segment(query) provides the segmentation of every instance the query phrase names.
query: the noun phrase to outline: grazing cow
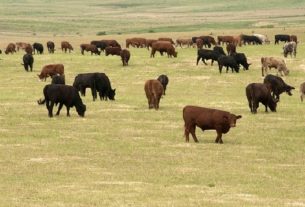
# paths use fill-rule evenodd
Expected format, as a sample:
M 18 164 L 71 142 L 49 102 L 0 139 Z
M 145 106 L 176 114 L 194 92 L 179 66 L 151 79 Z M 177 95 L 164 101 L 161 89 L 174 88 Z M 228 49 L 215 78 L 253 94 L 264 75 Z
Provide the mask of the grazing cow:
M 230 56 L 221 55 L 218 59 L 218 62 L 219 72 L 222 73 L 222 69 L 224 65 L 226 67 L 226 71 L 227 73 L 230 66 L 231 69 L 233 74 L 233 70 L 238 73 L 239 71 L 239 65 L 236 61 L 234 57 Z
M 157 41 L 165 41 L 169 42 L 174 45 L 175 44 L 172 38 L 162 37 L 157 39 L 159 40 Z
M 25 48 L 25 52 L 28 54 L 32 54 L 31 55 L 33 54 L 33 49 L 32 45 L 28 44 Z
M 25 48 L 29 45 L 31 44 L 28 43 L 20 42 L 16 42 L 16 47 L 18 52 L 20 48 L 21 49 L 25 50 Z
M 229 112 L 216 109 L 207 108 L 203 107 L 186 105 L 183 109 L 184 129 L 184 133 L 186 142 L 189 142 L 189 134 L 191 134 L 195 142 L 199 142 L 195 134 L 196 126 L 202 129 L 202 131 L 207 130 L 216 130 L 217 134 L 215 141 L 215 143 L 219 143 L 222 144 L 223 142 L 222 138 L 222 134 L 226 134 L 230 129 L 232 127 L 236 127 L 236 120 L 242 118 L 242 116 L 233 114 Z
M 79 116 L 84 117 L 86 109 L 86 107 L 83 103 L 79 95 L 77 90 L 72 86 L 70 86 L 59 84 L 49 84 L 44 87 L 43 91 L 47 109 L 48 111 L 48 115 L 49 117 L 53 117 L 53 110 L 54 104 L 59 104 L 58 110 L 56 114 L 58 116 L 63 105 L 65 105 L 67 109 L 67 116 L 70 116 L 69 112 L 70 108 L 71 107 L 75 106 L 76 109 Z
M 30 71 L 32 72 L 34 59 L 32 55 L 33 54 L 25 54 L 23 57 L 23 65 L 25 70 L 28 71 L 29 71 L 29 67 L 30 67 Z
M 79 91 L 80 91 L 82 96 L 85 96 L 86 92 L 86 88 L 90 88 L 92 93 L 93 100 L 94 102 L 96 98 L 97 100 L 96 78 L 97 80 L 96 73 L 82 73 L 84 74 L 79 74 L 75 77 L 74 81 L 73 86 L 74 87 Z
M 202 62 L 206 65 L 208 64 L 204 61 L 207 60 L 211 59 L 212 60 L 211 63 L 212 66 L 214 61 L 218 61 L 218 58 L 222 55 L 223 55 L 219 50 L 214 47 L 213 50 L 205 49 L 199 49 L 197 52 L 197 60 L 196 64 L 197 66 L 201 58 L 202 60 Z
M 283 73 L 284 75 L 288 75 L 289 74 L 289 70 L 288 70 L 284 60 L 279 58 L 269 57 L 263 57 L 261 58 L 262 68 L 262 76 L 264 76 L 264 70 L 267 75 L 267 70 L 272 68 L 276 68 L 277 70 L 277 76 L 280 73 L 283 77 Z
M 247 58 L 244 53 L 234 53 L 230 56 L 233 56 L 237 63 L 237 64 L 242 65 L 244 70 L 248 70 L 250 65 L 252 64 L 247 62 Z
M 97 73 L 97 81 L 96 85 L 97 89 L 99 92 L 99 96 L 101 100 L 107 100 L 109 98 L 111 100 L 115 100 L 115 93 L 116 89 L 112 89 L 111 84 L 111 83 L 108 76 L 104 73 Z
M 291 35 L 290 37 L 290 41 L 292 41 L 296 43 L 297 44 L 298 43 L 297 36 L 295 35 Z
M 218 39 L 217 43 L 218 41 L 218 45 L 226 43 L 229 44 L 233 44 L 234 42 L 234 37 L 232 36 L 217 36 L 217 41 Z
M 280 94 L 284 92 L 285 92 L 290 96 L 292 95 L 291 90 L 295 89 L 295 88 L 285 83 L 282 78 L 269 74 L 264 78 L 264 82 L 265 84 L 269 84 L 271 88 L 272 95 L 275 100 L 280 101 Z
M 94 102 L 97 97 L 97 91 L 99 92 L 100 100 L 101 100 L 109 98 L 110 100 L 114 100 L 115 93 L 115 89 L 113 89 L 112 90 L 110 81 L 107 75 L 103 73 L 86 73 L 82 74 L 78 74 L 75 78 L 73 85 L 78 91 L 80 91 L 82 96 L 85 96 L 86 90 L 86 88 L 91 88 L 92 96 L 93 96 L 93 100 Z
M 289 42 L 290 40 L 290 35 L 284 34 L 278 34 L 276 35 L 275 36 L 275 44 L 279 44 L 279 41 Z
M 84 56 L 84 51 L 90 51 L 92 56 L 93 52 L 95 54 L 100 55 L 100 52 L 96 46 L 97 45 L 89 44 L 81 44 L 80 47 L 82 56 L 83 54 Z
M 159 51 L 162 56 L 163 52 L 166 52 L 168 56 L 168 58 L 173 56 L 174 57 L 176 58 L 177 56 L 177 52 L 176 52 L 174 47 L 171 42 L 165 41 L 157 41 L 152 44 L 152 48 L 151 55 L 150 57 L 154 57 L 156 51 Z
M 262 42 L 257 36 L 251 35 L 241 35 L 241 41 L 245 44 L 243 45 L 248 44 L 254 44 L 252 45 L 257 44 L 255 45 L 260 44 L 261 46 Z
M 95 45 L 96 47 L 102 51 L 104 51 L 107 46 L 107 44 L 103 41 L 98 41 L 94 40 L 90 42 L 91 45 Z
M 180 46 L 182 48 L 183 45 L 186 45 L 188 47 L 192 46 L 192 44 L 193 44 L 191 39 L 182 39 L 178 38 L 177 40 L 176 38 L 176 46 Z
M 43 45 L 40 43 L 34 43 L 33 45 L 34 55 L 36 50 L 37 54 L 43 54 L 43 49 L 44 51 Z
M 232 54 L 236 53 L 236 44 L 230 43 L 228 44 L 227 44 L 226 48 L 228 55 L 232 55 Z
M 62 64 L 48 64 L 50 65 L 45 65 L 42 69 L 40 74 L 38 74 L 39 79 L 42 80 L 44 79 L 46 82 L 46 78 L 50 76 L 51 78 L 53 75 L 60 74 L 58 75 L 63 75 L 64 73 L 64 65 Z
M 61 43 L 61 47 L 62 51 L 64 51 L 66 53 L 68 49 L 70 54 L 72 50 L 73 52 L 73 47 L 72 46 L 69 42 L 65 41 L 62 41 Z
M 51 41 L 48 41 L 47 44 L 48 52 L 50 53 L 54 53 L 55 49 L 55 43 Z
M 303 82 L 300 86 L 300 95 L 301 93 L 300 97 L 302 102 L 303 102 L 303 98 L 305 95 L 305 82 Z
M 289 53 L 290 54 L 291 58 L 293 53 L 294 57 L 296 57 L 297 49 L 297 43 L 293 41 L 292 41 L 290 42 L 285 43 L 283 47 L 283 51 L 284 57 L 287 57 Z
M 260 39 L 261 42 L 267 44 L 271 43 L 270 42 L 267 36 L 266 35 L 258 34 L 253 34 L 253 36 L 255 36 L 259 39 Z
M 5 55 L 6 54 L 12 53 L 10 54 L 16 53 L 16 47 L 14 43 L 9 43 L 5 51 Z
M 139 38 L 135 37 L 137 38 L 132 38 L 126 39 L 126 46 L 128 49 L 130 45 L 134 47 L 141 48 L 146 47 L 146 39 L 144 38 Z
M 165 90 L 166 92 L 167 85 L 169 81 L 168 77 L 165 75 L 164 74 L 160 75 L 157 79 L 162 84 L 164 91 L 163 95 L 165 95 Z
M 151 39 L 147 39 L 146 42 L 146 46 L 149 51 L 150 46 L 151 48 L 153 43 L 158 41 L 159 40 Z
M 159 80 L 147 80 L 145 83 L 144 88 L 148 102 L 148 107 L 149 109 L 154 108 L 157 110 L 159 109 L 159 105 L 160 99 L 164 93 L 164 89 L 162 85 Z
M 105 54 L 106 56 L 111 55 L 115 55 L 120 56 L 121 48 L 122 47 L 106 47 L 105 52 Z
M 129 50 L 125 49 L 124 49 L 120 51 L 120 54 L 123 66 L 128 66 L 128 63 L 130 58 L 130 54 Z
M 246 94 L 249 105 L 249 106 L 251 113 L 257 113 L 257 109 L 259 106 L 259 102 L 261 102 L 265 107 L 265 112 L 268 112 L 268 106 L 272 112 L 276 112 L 277 102 L 271 95 L 271 89 L 269 84 L 259 83 L 250 83 L 246 88 Z

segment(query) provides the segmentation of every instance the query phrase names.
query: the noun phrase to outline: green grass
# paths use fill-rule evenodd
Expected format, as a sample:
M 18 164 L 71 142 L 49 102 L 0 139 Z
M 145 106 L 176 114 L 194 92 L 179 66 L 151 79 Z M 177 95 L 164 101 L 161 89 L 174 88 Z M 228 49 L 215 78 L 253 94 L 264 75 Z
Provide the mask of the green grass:
M 221 0 L 212 2 L 195 0 L 177 2 L 161 0 L 153 1 L 72 1 L 69 5 L 70 12 L 66 12 L 66 1 L 41 1 L 33 0 L 15 1 L 2 0 L 0 4 L 0 47 L 3 51 L 9 42 L 40 42 L 45 45 L 48 40 L 54 40 L 56 45 L 55 54 L 35 55 L 34 72 L 25 72 L 21 64 L 23 52 L 12 55 L 0 54 L 0 206 L 54 207 L 69 206 L 182 206 L 304 206 L 305 167 L 304 162 L 304 120 L 305 105 L 300 100 L 298 90 L 300 84 L 305 81 L 304 21 L 299 15 L 303 13 L 295 8 L 305 7 L 303 1 L 251 1 L 244 5 L 241 0 L 230 1 L 230 6 Z M 119 57 L 80 55 L 79 45 L 95 39 L 117 39 L 123 46 L 126 38 L 138 36 L 150 38 L 165 37 L 189 37 L 213 33 L 214 37 L 225 34 L 234 35 L 253 32 L 267 34 L 271 41 L 276 33 L 296 34 L 299 38 L 297 58 L 286 58 L 286 64 L 291 71 L 284 81 L 297 88 L 291 97 L 283 93 L 276 113 L 266 113 L 261 105 L 256 116 L 250 113 L 245 94 L 245 86 L 252 82 L 262 82 L 260 59 L 263 55 L 281 57 L 282 45 L 244 46 L 236 50 L 245 53 L 252 64 L 249 71 L 242 71 L 238 74 L 226 73 L 219 74 L 217 66 L 196 65 L 196 48 L 178 48 L 178 58 L 160 57 L 150 58 L 150 52 L 145 49 L 130 48 L 131 59 L 128 67 L 123 67 Z M 66 81 L 70 86 L 78 73 L 93 72 L 106 72 L 117 93 L 115 101 L 92 101 L 89 89 L 83 100 L 87 107 L 85 118 L 79 117 L 73 107 L 70 112 L 71 117 L 66 117 L 66 108 L 62 109 L 60 117 L 48 118 L 46 106 L 39 106 L 36 101 L 41 98 L 43 87 L 51 81 L 39 82 L 37 75 L 43 66 L 52 63 L 63 63 L 65 67 Z M 185 143 L 183 132 L 182 108 L 189 104 L 221 109 L 244 116 L 228 134 L 223 135 L 224 145 L 215 144 L 216 132 L 197 129 L 198 144 L 192 141 Z M 169 76 L 167 95 L 161 99 L 159 111 L 149 110 L 144 92 L 144 84 L 147 79 L 157 78 L 161 73 Z M 58 48 L 62 40 L 69 40 L 76 50 L 70 54 L 64 54 Z M 289 8 L 286 14 L 282 14 L 277 9 Z M 95 36 L 99 32 L 107 32 L 102 36 Z M 275 26 L 261 29 L 265 25 Z M 215 19 L 214 14 L 221 16 Z M 237 12 L 244 8 L 245 12 Z M 267 12 L 269 16 L 261 16 Z

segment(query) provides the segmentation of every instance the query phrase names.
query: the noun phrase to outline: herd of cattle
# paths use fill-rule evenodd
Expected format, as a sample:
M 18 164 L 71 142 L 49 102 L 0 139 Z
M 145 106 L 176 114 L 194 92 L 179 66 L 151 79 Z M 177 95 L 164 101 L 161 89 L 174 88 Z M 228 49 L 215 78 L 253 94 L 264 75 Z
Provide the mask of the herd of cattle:
M 270 42 L 266 36 L 259 34 L 251 35 L 225 36 L 218 36 L 216 41 L 212 36 L 207 36 L 193 37 L 189 39 L 177 39 L 176 43 L 170 38 L 149 39 L 141 38 L 132 38 L 126 39 L 126 48 L 131 47 L 152 49 L 150 57 L 154 57 L 157 51 L 161 54 L 166 53 L 168 57 L 177 57 L 176 47 L 180 46 L 197 47 L 197 66 L 200 60 L 207 65 L 206 60 L 211 60 L 211 66 L 215 60 L 218 64 L 220 74 L 225 66 L 227 73 L 230 67 L 232 71 L 238 73 L 241 65 L 244 70 L 248 70 L 251 63 L 248 63 L 246 55 L 235 50 L 237 46 L 252 44 L 269 44 Z M 115 100 L 115 89 L 112 89 L 110 80 L 105 73 L 86 73 L 78 74 L 74 80 L 73 86 L 65 85 L 64 64 L 50 64 L 43 67 L 38 77 L 43 81 L 52 76 L 52 83 L 45 86 L 43 90 L 44 99 L 38 100 L 38 104 L 46 104 L 49 117 L 53 117 L 53 107 L 59 103 L 57 114 L 58 116 L 64 104 L 67 109 L 67 116 L 69 116 L 69 109 L 75 105 L 77 113 L 81 116 L 85 115 L 86 107 L 83 103 L 79 93 L 84 97 L 86 88 L 90 88 L 94 102 L 97 98 L 97 92 L 101 100 Z M 281 93 L 285 92 L 289 95 L 292 95 L 291 90 L 296 88 L 285 83 L 282 78 L 269 74 L 267 69 L 276 68 L 279 75 L 288 75 L 289 71 L 283 59 L 272 57 L 262 57 L 261 62 L 262 76 L 265 76 L 264 83 L 250 83 L 246 88 L 246 96 L 248 100 L 250 111 L 255 114 L 260 103 L 264 104 L 266 113 L 269 109 L 275 113 Z M 223 143 L 221 134 L 229 132 L 230 127 L 236 127 L 236 120 L 241 118 L 241 115 L 235 115 L 225 111 L 194 106 L 186 106 L 183 110 L 183 117 L 185 124 L 185 134 L 186 142 L 189 142 L 189 134 L 190 132 L 195 142 L 198 142 L 195 133 L 196 126 L 204 130 L 216 130 L 217 134 L 215 143 Z M 127 66 L 130 58 L 130 53 L 128 49 L 122 49 L 120 44 L 115 40 L 102 40 L 98 41 L 93 41 L 89 44 L 80 44 L 80 49 L 82 56 L 86 50 L 92 54 L 100 55 L 104 51 L 106 56 L 111 55 L 116 55 L 121 57 L 123 66 Z M 144 89 L 148 102 L 148 109 L 154 108 L 158 110 L 160 99 L 165 93 L 166 87 L 169 81 L 168 77 L 163 74 L 156 79 L 147 80 L 144 85 Z M 13 53 L 22 49 L 26 52 L 23 58 L 23 63 L 25 71 L 32 71 L 34 61 L 33 54 L 43 54 L 44 50 L 43 44 L 39 43 L 30 44 L 28 43 L 18 42 L 15 44 L 10 42 L 5 50 L 5 54 Z M 289 54 L 295 57 L 298 41 L 296 35 L 275 35 L 275 40 L 274 44 L 279 44 L 280 41 L 284 41 L 283 52 L 285 58 Z M 61 49 L 64 53 L 73 51 L 72 45 L 64 40 L 61 44 Z M 47 48 L 49 53 L 55 53 L 55 44 L 51 41 L 47 41 Z M 305 81 L 300 87 L 302 102 L 305 95 Z M 221 45 L 226 45 L 227 56 Z M 213 49 L 206 49 L 210 47 L 214 45 Z

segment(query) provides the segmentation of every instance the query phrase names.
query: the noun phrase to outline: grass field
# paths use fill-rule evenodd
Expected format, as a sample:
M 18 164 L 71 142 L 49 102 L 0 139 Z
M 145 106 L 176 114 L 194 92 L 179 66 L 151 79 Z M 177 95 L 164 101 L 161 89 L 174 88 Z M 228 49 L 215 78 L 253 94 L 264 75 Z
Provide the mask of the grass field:
M 100 28 L 95 27 L 99 22 L 89 25 L 80 21 L 82 12 L 81 1 L 72 1 L 71 8 L 73 12 L 63 16 L 64 20 L 59 22 L 62 1 L 0 1 L 1 50 L 10 42 L 24 41 L 32 43 L 37 40 L 45 45 L 47 40 L 54 40 L 57 48 L 61 40 L 69 40 L 76 49 L 72 54 L 65 54 L 58 50 L 53 54 L 35 55 L 34 72 L 25 72 L 21 64 L 23 52 L 12 55 L 0 54 L 0 167 L 0 206 L 53 206 L 197 206 L 305 206 L 305 151 L 304 104 L 300 100 L 298 90 L 300 84 L 305 81 L 304 33 L 305 27 L 301 24 L 294 28 L 293 18 L 287 21 L 287 29 L 275 24 L 274 28 L 263 28 L 245 25 L 220 29 L 226 20 L 219 18 L 219 27 L 211 28 L 207 31 L 196 26 L 187 31 L 164 29 L 170 25 L 165 22 L 156 25 L 163 33 L 152 33 L 134 34 L 140 31 L 145 31 L 150 22 L 141 21 L 134 25 L 125 25 L 127 29 L 118 30 L 120 24 L 128 24 L 121 19 L 114 25 L 105 20 Z M 249 71 L 219 74 L 217 66 L 195 65 L 196 48 L 178 48 L 178 58 L 169 59 L 158 54 L 150 59 L 148 50 L 130 48 L 131 56 L 129 66 L 123 68 L 119 57 L 81 55 L 77 45 L 96 39 L 116 39 L 123 44 L 126 38 L 136 36 L 154 38 L 164 36 L 176 38 L 212 33 L 215 37 L 220 34 L 249 34 L 253 31 L 269 35 L 272 42 L 275 33 L 296 34 L 300 40 L 297 57 L 285 59 L 291 74 L 283 79 L 297 88 L 291 97 L 283 93 L 276 113 L 266 113 L 261 105 L 256 116 L 250 113 L 245 94 L 245 86 L 252 82 L 262 82 L 260 56 L 281 56 L 282 45 L 243 46 L 237 50 L 246 54 L 252 64 Z M 86 72 L 106 72 L 117 92 L 115 101 L 92 101 L 89 89 L 83 100 L 87 107 L 85 118 L 78 117 L 74 107 L 70 112 L 72 117 L 66 117 L 66 108 L 62 109 L 60 117 L 48 118 L 46 106 L 38 106 L 36 101 L 42 97 L 42 88 L 51 81 L 39 82 L 37 76 L 43 65 L 62 62 L 65 66 L 66 82 L 71 85 L 76 74 Z M 198 143 L 184 143 L 183 130 L 182 107 L 190 104 L 222 109 L 243 116 L 224 138 L 224 145 L 215 144 L 216 131 L 197 131 Z M 129 14 L 142 9 L 153 16 L 163 4 L 166 9 L 161 15 L 180 13 L 186 2 L 190 4 L 183 13 L 213 11 L 222 14 L 226 8 L 221 1 L 183 1 L 171 8 L 173 1 L 155 1 L 152 13 L 148 12 L 153 3 L 138 1 L 92 1 L 85 4 L 84 8 L 94 5 L 106 6 L 108 14 L 127 10 Z M 144 82 L 148 79 L 157 78 L 161 73 L 169 76 L 167 95 L 161 99 L 159 111 L 149 110 L 144 92 Z M 268 5 L 274 5 L 274 11 L 279 11 L 285 7 L 302 12 L 303 1 L 293 1 L 293 5 L 282 1 L 269 1 Z M 36 11 L 47 5 L 53 5 L 46 19 Z M 232 1 L 231 11 L 239 10 L 241 1 Z M 257 9 L 263 9 L 259 4 L 249 3 L 245 10 L 251 11 L 251 5 Z M 105 31 L 113 35 L 95 36 L 97 31 Z M 87 33 L 78 28 L 78 24 L 92 29 Z M 22 13 L 19 4 L 33 9 Z M 10 12 L 16 7 L 16 18 L 9 18 Z M 262 22 L 258 16 L 252 16 L 253 23 Z M 3 27 L 5 19 L 9 22 L 17 22 L 7 27 Z M 113 28 L 101 29 L 107 24 L 111 24 Z M 74 17 L 76 22 L 69 24 L 70 17 Z M 86 21 L 95 15 L 84 15 Z M 36 16 L 40 24 L 32 24 Z M 182 17 L 183 23 L 188 24 L 188 20 Z M 99 12 L 96 19 L 103 18 Z M 172 19 L 171 26 L 178 23 Z M 55 33 L 52 27 L 59 28 Z M 50 27 L 42 22 L 46 20 Z M 280 17 L 277 22 L 283 22 Z

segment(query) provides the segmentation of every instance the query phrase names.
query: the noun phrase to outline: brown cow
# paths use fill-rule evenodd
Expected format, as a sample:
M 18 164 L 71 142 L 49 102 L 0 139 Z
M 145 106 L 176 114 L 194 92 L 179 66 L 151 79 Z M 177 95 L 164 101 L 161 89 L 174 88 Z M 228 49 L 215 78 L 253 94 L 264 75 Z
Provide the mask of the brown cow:
M 198 49 L 202 49 L 203 47 L 203 40 L 201 38 L 197 38 L 196 41 L 197 50 Z
M 42 69 L 40 74 L 37 74 L 41 81 L 42 80 L 44 79 L 46 82 L 46 78 L 50 76 L 51 77 L 58 74 L 60 75 L 64 75 L 64 65 L 62 64 L 48 64 L 50 65 L 45 65 Z
M 121 61 L 122 59 L 123 66 L 128 66 L 128 62 L 130 58 L 130 52 L 126 49 L 124 49 L 120 51 Z
M 107 47 L 117 47 L 121 48 L 121 45 L 115 40 L 102 40 L 100 41 L 106 43 Z
M 12 53 L 10 54 L 16 53 L 16 47 L 14 43 L 9 43 L 5 51 L 5 55 L 6 54 Z
M 297 36 L 295 35 L 291 35 L 290 37 L 290 41 L 292 41 L 296 43 L 298 43 Z
M 228 44 L 232 43 L 230 44 L 234 43 L 234 37 L 232 36 L 217 36 L 218 44 L 218 45 L 226 43 Z
M 25 50 L 25 48 L 29 45 L 31 44 L 28 43 L 20 42 L 16 42 L 16 47 L 18 52 L 20 48 L 21 49 Z
M 305 82 L 303 82 L 300 86 L 300 95 L 301 93 L 300 97 L 302 102 L 303 102 L 303 98 L 305 95 Z
M 177 55 L 177 51 L 176 53 L 175 49 L 171 43 L 167 41 L 157 41 L 152 44 L 152 48 L 151 55 L 150 57 L 154 57 L 156 51 L 159 51 L 162 56 L 164 51 L 165 52 L 169 55 L 167 56 L 170 57 L 174 56 L 176 59 Z
M 106 47 L 105 50 L 105 54 L 106 56 L 111 55 L 115 55 L 120 56 L 121 48 L 122 47 Z
M 147 39 L 146 42 L 146 46 L 149 51 L 149 47 L 153 47 L 152 46 L 153 43 L 158 41 L 159 40 L 151 39 Z
M 229 112 L 216 109 L 207 108 L 196 106 L 192 106 L 188 105 L 183 108 L 184 129 L 185 129 L 184 133 L 186 142 L 189 142 L 189 134 L 190 132 L 195 142 L 198 142 L 195 132 L 196 126 L 200 128 L 204 131 L 205 130 L 216 130 L 217 134 L 216 138 L 215 143 L 223 144 L 222 138 L 222 134 L 227 133 L 230 129 L 230 127 L 236 127 L 236 120 L 241 118 L 243 116 L 233 114 Z
M 170 44 L 174 44 L 174 42 L 172 38 L 162 37 L 157 39 L 159 40 L 157 41 L 166 41 L 172 43 Z
M 192 39 L 182 39 L 178 38 L 176 41 L 176 46 L 180 46 L 182 49 L 182 45 L 187 45 L 185 46 L 189 47 L 193 45 Z
M 92 56 L 93 52 L 94 53 L 98 55 L 100 55 L 100 51 L 97 49 L 96 45 L 90 44 L 81 44 L 80 47 L 82 56 L 83 54 L 84 56 L 84 51 L 90 51 Z
M 228 55 L 232 55 L 232 54 L 236 53 L 236 45 L 232 43 L 228 43 L 230 44 L 227 44 L 226 48 Z
M 65 41 L 62 41 L 61 44 L 61 48 L 63 52 L 64 50 L 66 54 L 67 51 L 68 49 L 70 54 L 71 50 L 73 51 L 73 47 L 72 46 L 69 42 Z
M 145 89 L 146 96 L 148 100 L 148 107 L 149 109 L 154 108 L 157 110 L 159 109 L 159 103 L 163 93 L 164 93 L 164 90 L 162 85 L 160 82 L 160 81 L 152 79 L 153 80 L 148 80 L 145 82 L 144 91 Z
M 25 47 L 25 52 L 28 54 L 33 54 L 33 49 L 32 44 L 31 46 L 30 44 Z
M 128 49 L 130 45 L 133 47 L 141 48 L 146 47 L 146 39 L 144 38 L 128 38 L 130 39 L 126 39 L 126 46 Z
M 289 73 L 289 70 L 288 70 L 284 60 L 279 58 L 269 57 L 263 57 L 261 58 L 262 70 L 262 76 L 264 76 L 264 70 L 266 74 L 268 73 L 268 69 L 275 68 L 277 69 L 277 76 L 280 72 L 281 76 L 290 74 Z

